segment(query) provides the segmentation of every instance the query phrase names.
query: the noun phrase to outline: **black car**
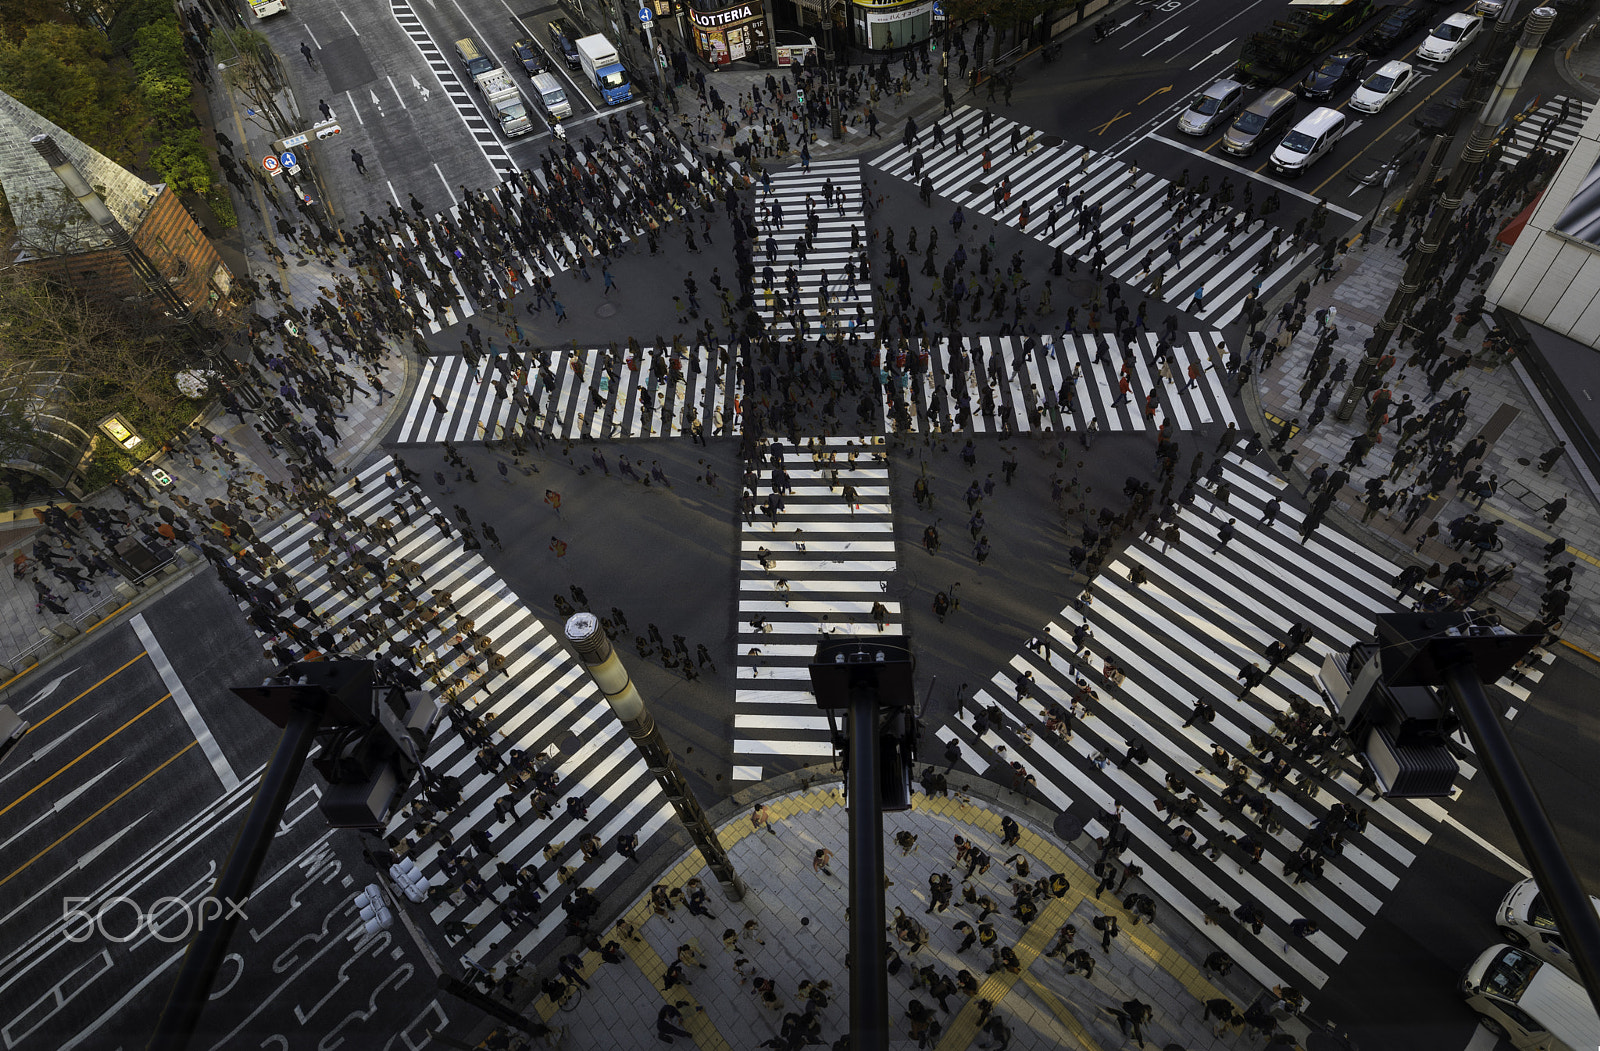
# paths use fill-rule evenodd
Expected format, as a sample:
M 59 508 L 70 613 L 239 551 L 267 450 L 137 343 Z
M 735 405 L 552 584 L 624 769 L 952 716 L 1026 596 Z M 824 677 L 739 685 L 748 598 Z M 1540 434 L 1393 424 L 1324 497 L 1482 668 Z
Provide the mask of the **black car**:
M 1420 27 L 1431 13 L 1418 8 L 1408 7 L 1391 7 L 1377 24 L 1360 39 L 1357 46 L 1371 56 L 1386 54 Z
M 1465 91 L 1465 84 L 1455 83 L 1431 96 L 1413 118 L 1414 124 L 1426 134 L 1431 135 L 1443 134 L 1449 132 L 1460 115 L 1460 104 Z
M 544 71 L 545 67 L 543 56 L 531 39 L 524 38 L 513 42 L 512 49 L 517 61 L 530 78 Z
M 1355 49 L 1344 49 L 1325 56 L 1311 71 L 1298 86 L 1299 92 L 1305 97 L 1314 99 L 1327 98 L 1343 87 L 1355 83 L 1368 62 L 1368 55 L 1363 51 Z
M 573 69 L 581 68 L 581 59 L 574 42 L 575 38 L 563 20 L 558 19 L 551 21 L 548 25 L 549 38 L 553 46 L 561 55 L 569 67 Z

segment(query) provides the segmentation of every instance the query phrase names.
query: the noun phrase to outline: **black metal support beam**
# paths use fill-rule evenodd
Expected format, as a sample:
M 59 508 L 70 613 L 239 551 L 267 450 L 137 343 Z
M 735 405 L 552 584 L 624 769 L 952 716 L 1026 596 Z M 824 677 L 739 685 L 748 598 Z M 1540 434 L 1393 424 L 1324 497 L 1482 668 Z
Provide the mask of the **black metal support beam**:
M 852 1051 L 880 1051 L 888 1046 L 888 988 L 885 955 L 886 908 L 884 890 L 883 826 L 878 747 L 879 704 L 876 677 L 865 673 L 852 681 L 847 712 L 850 867 L 849 883 L 850 919 L 850 1034 Z M 859 666 L 864 673 L 875 670 L 869 665 Z
M 172 991 L 148 1046 L 151 1051 L 184 1051 L 196 1029 L 239 918 L 228 906 L 228 902 L 246 903 L 289 802 L 321 722 L 324 706 L 313 699 L 315 692 L 309 692 L 306 702 L 293 711 L 211 894 L 222 906 L 220 919 L 204 924 L 188 947 Z
M 1496 793 L 1539 886 L 1556 919 L 1559 930 L 1593 1002 L 1600 1011 L 1600 917 L 1564 855 L 1556 832 L 1503 727 L 1503 721 L 1486 695 L 1481 678 L 1470 663 L 1461 662 L 1442 667 L 1443 687 L 1448 693 L 1475 748 L 1482 769 Z

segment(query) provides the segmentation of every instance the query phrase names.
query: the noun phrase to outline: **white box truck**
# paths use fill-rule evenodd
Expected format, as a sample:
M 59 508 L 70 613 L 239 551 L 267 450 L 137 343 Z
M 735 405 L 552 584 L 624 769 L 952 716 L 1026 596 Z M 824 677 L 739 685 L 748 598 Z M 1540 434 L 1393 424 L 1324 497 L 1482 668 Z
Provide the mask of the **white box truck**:
M 503 70 L 496 68 L 475 76 L 474 82 L 486 101 L 496 110 L 502 131 L 509 139 L 528 134 L 534 129 L 523 98 L 510 75 Z
M 603 35 L 595 34 L 576 40 L 575 45 L 578 50 L 582 67 L 586 75 L 608 105 L 616 105 L 631 99 L 631 87 L 617 51 Z

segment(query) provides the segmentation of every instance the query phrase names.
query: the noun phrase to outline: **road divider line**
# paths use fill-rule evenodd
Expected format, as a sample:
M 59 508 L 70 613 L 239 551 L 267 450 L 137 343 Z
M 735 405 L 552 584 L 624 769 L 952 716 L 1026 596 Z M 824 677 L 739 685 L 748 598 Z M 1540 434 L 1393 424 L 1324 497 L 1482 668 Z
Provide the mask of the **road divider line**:
M 232 792 L 241 782 L 188 692 L 182 680 L 171 664 L 142 614 L 131 618 L 131 625 L 179 710 L 223 785 L 225 791 Z

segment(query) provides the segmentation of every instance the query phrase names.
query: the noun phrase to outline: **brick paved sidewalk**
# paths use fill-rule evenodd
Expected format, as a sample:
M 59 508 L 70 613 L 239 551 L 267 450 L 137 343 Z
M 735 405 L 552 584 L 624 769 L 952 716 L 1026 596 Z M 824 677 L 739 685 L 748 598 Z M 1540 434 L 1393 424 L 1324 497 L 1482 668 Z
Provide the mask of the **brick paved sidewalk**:
M 1470 552 L 1454 550 L 1444 529 L 1447 522 L 1468 511 L 1503 523 L 1504 550 L 1484 556 L 1483 565 L 1490 570 L 1515 562 L 1514 577 L 1488 594 L 1487 604 L 1501 611 L 1513 628 L 1537 617 L 1546 569 L 1542 548 L 1558 534 L 1568 542 L 1567 559 L 1578 561 L 1563 639 L 1592 653 L 1600 650 L 1600 485 L 1581 462 L 1565 456 L 1547 476 L 1537 470 L 1539 456 L 1566 437 L 1520 361 L 1495 366 L 1476 361 L 1446 384 L 1437 397 L 1444 398 L 1465 385 L 1473 392 L 1466 407 L 1468 421 L 1453 444 L 1457 449 L 1482 432 L 1491 442 L 1482 466 L 1485 476 L 1497 473 L 1500 489 L 1481 509 L 1451 488 L 1435 499 L 1409 536 L 1397 508 L 1364 524 L 1363 484 L 1375 475 L 1388 474 L 1397 439 L 1391 424 L 1334 505 L 1346 514 L 1336 525 L 1391 557 L 1447 567 Z M 1323 307 L 1336 307 L 1339 333 L 1331 363 L 1347 360 L 1353 376 L 1362 356 L 1362 345 L 1384 313 L 1406 265 L 1397 248 L 1384 246 L 1385 228 L 1373 231 L 1371 244 L 1351 248 L 1336 278 L 1313 286 L 1306 306 L 1308 319 Z M 1269 441 L 1284 420 L 1307 419 L 1312 404 L 1300 405 L 1299 393 L 1316 340 L 1316 325 L 1309 320 L 1291 347 L 1247 387 L 1264 422 L 1263 441 Z M 1299 451 L 1293 483 L 1303 493 L 1307 475 L 1322 462 L 1334 470 L 1366 423 L 1363 408 L 1346 424 L 1333 417 L 1349 379 L 1335 385 L 1327 417 L 1312 430 L 1298 430 L 1286 448 Z M 1400 348 L 1396 339 L 1388 350 L 1399 359 L 1386 381 L 1396 405 L 1408 393 L 1423 412 L 1432 404 L 1423 370 L 1404 367 L 1413 347 Z M 1477 351 L 1488 330 L 1480 325 L 1456 338 L 1457 325 L 1443 333 L 1452 353 Z M 1544 521 L 1545 504 L 1565 495 L 1570 504 L 1555 526 Z M 1269 308 L 1268 338 L 1277 333 L 1276 309 L 1293 294 L 1293 283 L 1286 281 L 1283 296 Z M 1484 286 L 1468 283 L 1455 307 L 1459 311 Z M 1434 520 L 1441 526 L 1440 539 L 1416 543 Z
M 914 997 L 933 1008 L 945 1031 L 934 1046 L 946 1051 L 988 1041 L 978 1027 L 977 998 L 989 999 L 1012 1027 L 1014 1049 L 1132 1047 L 1107 1009 L 1135 997 L 1155 1008 L 1145 1043 L 1202 1051 L 1233 1046 L 1234 1034 L 1217 1039 L 1202 1018 L 1204 1000 L 1225 995 L 1242 1010 L 1264 993 L 1239 972 L 1215 984 L 1198 963 L 1212 948 L 1187 922 L 1159 911 L 1155 921 L 1137 925 L 1110 891 L 1096 901 L 1088 859 L 1061 846 L 1036 815 L 1020 814 L 1022 831 L 1017 847 L 1001 846 L 1001 817 L 1012 811 L 999 787 L 979 782 L 969 799 L 953 784 L 950 797 L 915 796 L 912 811 L 885 816 L 889 913 L 898 905 L 932 935 L 927 949 L 915 956 L 898 946 L 906 966 L 890 978 L 892 1046 L 914 1047 L 904 1010 Z M 690 916 L 685 908 L 657 918 L 645 892 L 622 912 L 640 940 L 621 939 L 627 962 L 608 965 L 594 952 L 585 952 L 583 974 L 592 986 L 560 1009 L 541 994 L 528 1011 L 566 1029 L 558 1045 L 573 1051 L 654 1044 L 656 1014 L 668 1003 L 678 1004 L 696 1044 L 703 1049 L 750 1048 L 778 1034 L 784 1012 L 799 1009 L 795 997 L 801 981 L 831 982 L 831 1004 L 821 1012 L 824 1047 L 848 1027 L 847 919 L 848 815 L 836 780 L 767 799 L 777 834 L 757 833 L 743 809 L 721 828 L 722 841 L 749 892 L 740 903 L 727 903 L 696 851 L 683 855 L 658 878 L 674 889 L 697 876 L 710 890 L 711 918 Z M 958 955 L 955 922 L 977 923 L 977 907 L 960 905 L 960 870 L 952 870 L 954 835 L 971 839 L 995 859 L 991 870 L 974 878 L 979 890 L 1004 906 L 991 917 L 1002 946 L 1015 946 L 1022 973 L 986 972 L 990 956 L 978 946 Z M 1071 882 L 1066 896 L 1048 902 L 1027 926 L 1010 915 L 1007 859 L 1020 851 L 1030 862 L 1029 881 L 1059 871 Z M 978 996 L 953 995 L 946 1014 L 932 997 L 911 986 L 912 967 L 928 963 L 952 976 L 965 967 L 980 982 Z M 764 1008 L 722 944 L 725 930 L 741 930 L 755 919 L 763 944 L 742 935 L 738 941 L 754 975 L 776 980 L 782 1008 Z M 1098 962 L 1091 979 L 1067 974 L 1059 960 L 1043 956 L 1066 921 L 1079 928 L 1076 946 L 1090 950 Z M 707 970 L 688 968 L 691 985 L 662 991 L 661 977 L 684 943 L 694 947 Z M 928 914 L 928 875 L 933 871 L 953 872 L 958 891 L 948 912 Z M 1104 954 L 1091 921 L 1105 912 L 1117 916 L 1123 933 Z M 812 872 L 812 854 L 819 846 L 835 850 L 831 878 Z M 555 960 L 528 962 L 533 984 L 555 972 Z M 904 856 L 893 837 L 904 830 L 917 836 L 915 851 Z M 1303 1035 L 1304 1027 L 1291 1018 L 1286 1026 Z M 1135 880 L 1125 893 L 1145 889 Z

